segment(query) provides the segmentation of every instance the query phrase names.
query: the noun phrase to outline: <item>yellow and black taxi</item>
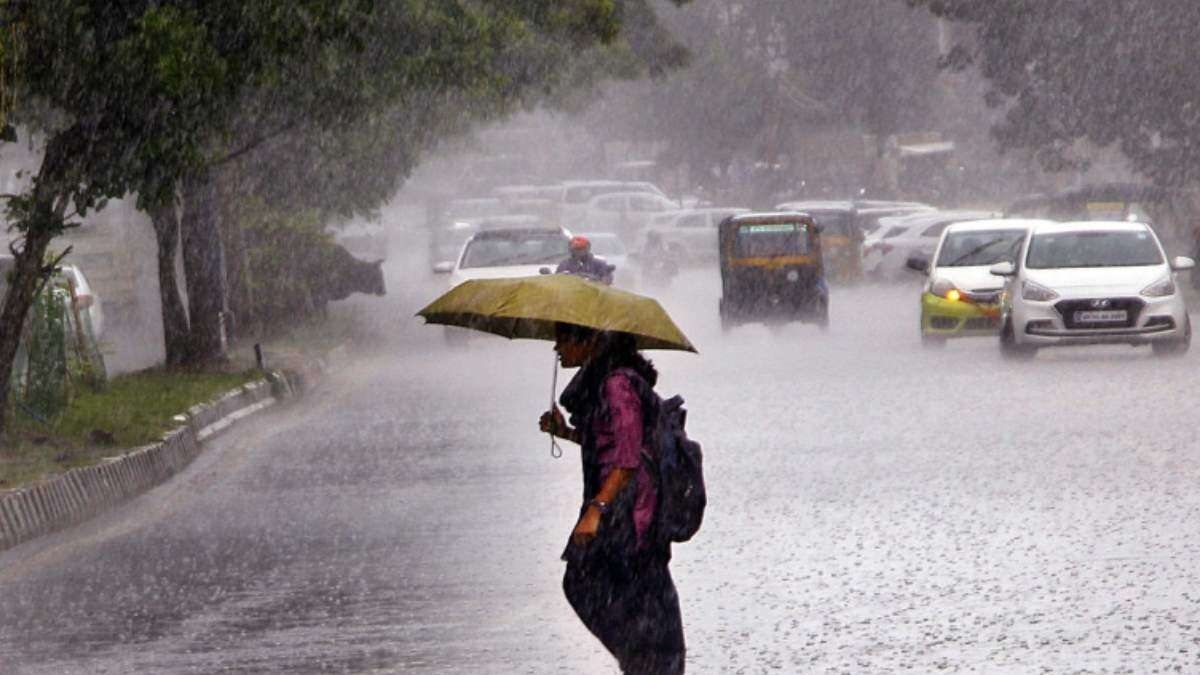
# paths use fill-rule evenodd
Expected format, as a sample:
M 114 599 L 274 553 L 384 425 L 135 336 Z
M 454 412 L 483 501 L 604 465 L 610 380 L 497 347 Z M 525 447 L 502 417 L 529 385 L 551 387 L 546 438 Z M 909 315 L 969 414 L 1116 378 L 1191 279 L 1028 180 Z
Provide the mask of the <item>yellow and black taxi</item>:
M 858 208 L 853 201 L 813 201 L 786 202 L 775 207 L 778 212 L 792 211 L 804 213 L 812 217 L 821 232 L 825 269 L 830 281 L 843 284 L 857 282 L 863 279 L 862 256 L 862 245 L 865 235 L 858 221 Z
M 991 219 L 955 223 L 944 230 L 931 260 L 913 256 L 907 262 L 908 267 L 927 274 L 920 301 L 920 336 L 923 344 L 934 347 L 941 346 L 950 338 L 977 336 L 995 336 L 1000 329 L 1001 307 L 1000 303 L 1004 280 L 990 273 L 990 268 L 997 263 L 1014 261 L 1031 227 L 1044 221 L 1017 219 Z
M 723 329 L 750 322 L 778 323 L 793 321 L 812 322 L 823 328 L 828 326 L 829 295 L 824 273 L 821 238 L 821 229 L 809 215 L 791 212 L 738 214 L 724 219 L 718 227 L 718 242 L 722 290 L 719 309 Z

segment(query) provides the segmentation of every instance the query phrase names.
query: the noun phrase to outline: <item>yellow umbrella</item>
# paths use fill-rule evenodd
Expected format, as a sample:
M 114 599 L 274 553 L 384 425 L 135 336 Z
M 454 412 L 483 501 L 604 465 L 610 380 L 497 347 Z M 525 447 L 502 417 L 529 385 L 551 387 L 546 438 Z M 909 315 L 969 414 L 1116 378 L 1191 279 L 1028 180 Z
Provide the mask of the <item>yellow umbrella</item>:
M 473 280 L 460 284 L 417 313 L 429 323 L 468 328 L 511 338 L 555 340 L 555 323 L 567 323 L 603 331 L 623 332 L 635 336 L 638 349 L 663 349 L 696 352 L 694 347 L 656 300 L 591 282 L 572 275 L 556 274 L 517 278 Z

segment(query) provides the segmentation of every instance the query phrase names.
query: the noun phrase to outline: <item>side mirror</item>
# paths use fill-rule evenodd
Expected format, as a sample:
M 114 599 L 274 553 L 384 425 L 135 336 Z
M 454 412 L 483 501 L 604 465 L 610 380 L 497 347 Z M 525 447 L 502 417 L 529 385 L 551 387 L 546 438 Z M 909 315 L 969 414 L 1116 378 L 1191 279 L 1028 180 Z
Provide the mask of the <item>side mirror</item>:
M 1174 271 L 1183 271 L 1193 269 L 1195 266 L 1195 261 L 1191 257 L 1179 256 L 1172 259 L 1171 266 Z
M 434 264 L 432 268 L 434 273 L 439 274 L 448 274 L 454 271 L 454 263 L 446 261 L 442 261 Z
M 1002 277 L 1013 277 L 1016 273 L 1016 269 L 1013 263 L 1005 261 L 996 264 L 989 268 L 990 274 Z
M 906 262 L 906 267 L 911 270 L 923 273 L 928 273 L 930 265 L 928 260 L 924 258 L 915 256 L 913 257 L 909 257 Z

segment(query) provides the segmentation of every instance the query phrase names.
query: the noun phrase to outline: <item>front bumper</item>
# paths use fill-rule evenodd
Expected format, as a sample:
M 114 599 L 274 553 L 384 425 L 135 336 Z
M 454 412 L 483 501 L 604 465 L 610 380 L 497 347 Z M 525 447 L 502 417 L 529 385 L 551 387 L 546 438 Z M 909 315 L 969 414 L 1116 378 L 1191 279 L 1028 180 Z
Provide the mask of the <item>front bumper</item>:
M 1099 344 L 1147 344 L 1159 341 L 1177 341 L 1185 338 L 1187 320 L 1184 302 L 1180 294 L 1161 298 L 1148 298 L 1142 297 L 1122 299 L 1133 304 L 1128 310 L 1130 317 L 1126 324 L 1110 326 L 1081 327 L 1064 314 L 1072 311 L 1067 303 L 1085 302 L 1085 297 L 1047 302 L 1015 301 L 1012 312 L 1014 336 L 1018 343 L 1042 347 Z
M 925 335 L 949 338 L 956 337 L 989 336 L 997 334 L 1000 326 L 1000 307 L 996 304 L 983 304 L 964 300 L 952 301 L 925 291 L 921 297 L 921 332 Z

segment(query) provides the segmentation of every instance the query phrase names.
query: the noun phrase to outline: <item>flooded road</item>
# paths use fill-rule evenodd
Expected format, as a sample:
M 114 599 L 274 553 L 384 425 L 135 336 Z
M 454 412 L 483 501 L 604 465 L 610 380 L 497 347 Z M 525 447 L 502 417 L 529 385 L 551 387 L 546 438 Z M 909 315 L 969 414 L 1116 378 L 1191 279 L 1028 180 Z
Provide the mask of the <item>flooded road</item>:
M 830 332 L 799 325 L 719 331 L 716 272 L 692 271 L 677 279 L 662 300 L 701 354 L 651 354 L 662 374 L 658 391 L 687 397 L 690 433 L 704 444 L 711 506 L 696 540 L 677 547 L 673 567 L 682 603 L 691 672 L 1144 672 L 1200 669 L 1200 564 L 1196 368 L 1200 353 L 1169 361 L 1126 347 L 1047 351 L 1028 363 L 1004 362 L 990 338 L 956 342 L 941 350 L 922 349 L 917 337 L 917 289 L 911 285 L 834 289 Z M 536 422 L 550 395 L 551 346 L 481 337 L 462 349 L 444 346 L 441 332 L 408 317 L 439 290 L 435 279 L 412 282 L 402 277 L 373 321 L 389 338 L 378 353 L 337 370 L 308 401 L 265 415 L 216 440 L 199 460 L 169 483 L 85 525 L 0 554 L 0 673 L 254 672 L 610 673 L 616 666 L 573 616 L 560 591 L 561 551 L 580 497 L 577 454 L 554 460 Z

